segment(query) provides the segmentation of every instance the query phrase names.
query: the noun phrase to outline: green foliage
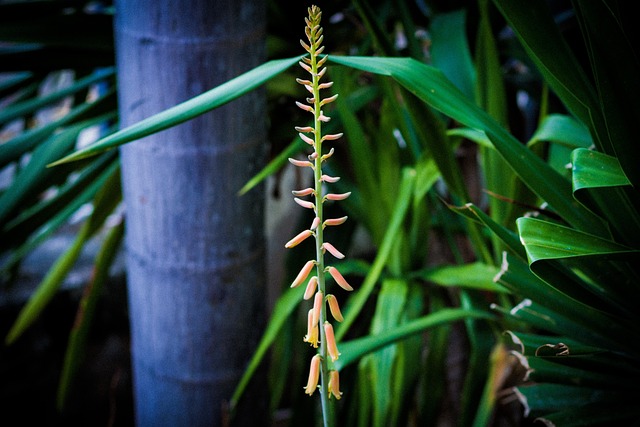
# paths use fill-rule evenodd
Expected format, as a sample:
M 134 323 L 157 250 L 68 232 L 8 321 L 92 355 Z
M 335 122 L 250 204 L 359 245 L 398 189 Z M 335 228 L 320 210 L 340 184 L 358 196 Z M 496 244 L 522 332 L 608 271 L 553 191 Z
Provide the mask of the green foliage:
M 605 1 L 576 1 L 558 17 L 543 2 L 480 0 L 476 6 L 457 10 L 419 10 L 405 2 L 354 2 L 349 17 L 367 29 L 335 46 L 359 55 L 336 55 L 328 48 L 331 78 L 340 94 L 325 131 L 343 130 L 349 161 L 330 164 L 343 179 L 336 185 L 354 193 L 344 204 L 350 219 L 371 241 L 361 260 L 338 265 L 356 289 L 345 306 L 345 321 L 335 331 L 343 354 L 334 366 L 340 370 L 345 394 L 337 409 L 350 425 L 405 425 L 413 421 L 432 426 L 442 414 L 449 377 L 459 373 L 460 383 L 451 385 L 458 410 L 453 416 L 461 426 L 499 424 L 506 407 L 500 398 L 517 386 L 522 404 L 515 413 L 542 418 L 555 425 L 622 425 L 637 420 L 639 316 L 637 310 L 640 215 L 639 176 L 633 124 L 638 115 L 638 56 L 628 5 Z M 112 135 L 56 163 L 81 168 L 82 186 L 62 185 L 58 202 L 31 202 L 47 180 L 45 165 L 68 154 L 76 127 L 93 122 L 70 119 L 63 133 L 53 135 L 53 129 L 36 129 L 22 141 L 6 143 L 0 153 L 5 165 L 32 150 L 35 157 L 21 172 L 25 178 L 1 194 L 2 232 L 22 245 L 12 245 L 13 263 L 71 214 L 78 202 L 92 199 L 98 188 L 92 185 L 107 178 L 116 159 L 102 152 L 205 113 L 269 81 L 276 82 L 300 57 L 271 61 L 217 88 Z M 296 309 L 301 290 L 289 290 L 280 296 L 261 342 L 231 401 L 235 404 L 271 347 L 274 354 L 297 358 L 296 327 L 303 317 Z M 299 384 L 300 368 L 293 362 L 288 377 L 275 360 L 274 403 L 310 410 L 299 388 L 289 390 L 281 384 Z M 241 194 L 284 167 L 287 159 L 306 147 L 296 138 L 241 190 Z M 534 111 L 524 132 L 518 122 L 525 109 L 514 109 L 514 93 L 527 93 Z M 31 94 L 32 76 L 22 75 L 0 86 L 0 91 L 13 90 Z M 33 101 L 17 100 L 14 108 L 1 112 L 9 117 L 28 115 Z M 93 114 L 77 108 L 83 120 L 108 120 L 100 108 Z M 391 28 L 407 38 L 406 48 L 394 44 Z M 324 28 L 327 42 L 344 27 L 338 24 Z M 434 34 L 428 41 L 414 36 L 417 27 Z M 515 36 L 504 41 L 496 37 L 507 25 Z M 297 95 L 279 84 L 285 97 Z M 290 127 L 292 141 L 294 118 L 282 125 Z M 566 26 L 556 24 L 564 16 Z

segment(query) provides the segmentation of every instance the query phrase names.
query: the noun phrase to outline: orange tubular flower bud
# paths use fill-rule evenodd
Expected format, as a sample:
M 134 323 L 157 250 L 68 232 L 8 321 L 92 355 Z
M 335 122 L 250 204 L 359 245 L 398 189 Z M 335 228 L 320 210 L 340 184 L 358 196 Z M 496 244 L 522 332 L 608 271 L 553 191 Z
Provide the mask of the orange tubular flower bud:
M 315 144 L 314 140 L 310 138 L 302 133 L 299 133 L 300 138 L 305 142 L 310 145 L 312 146 Z
M 342 394 L 339 389 L 339 374 L 337 370 L 333 370 L 329 372 L 328 391 L 330 399 L 333 395 L 338 401 L 341 398 Z
M 304 49 L 308 52 L 310 52 L 311 48 L 302 40 L 300 40 L 300 43 Z
M 322 244 L 322 248 L 330 253 L 330 254 L 339 259 L 342 259 L 346 256 L 343 254 L 334 247 L 331 243 L 326 242 Z
M 313 194 L 314 193 L 314 189 L 312 188 L 306 188 L 306 189 L 294 191 L 292 191 L 292 193 L 294 196 L 301 197 Z
M 324 161 L 332 156 L 334 152 L 334 148 L 331 148 L 329 152 L 321 157 L 321 160 Z
M 336 100 L 338 96 L 338 94 L 336 94 L 332 96 L 324 99 L 320 102 L 320 106 L 323 106 L 332 102 Z
M 314 393 L 318 386 L 320 369 L 320 365 L 321 359 L 320 355 L 316 354 L 312 359 L 311 362 L 309 376 L 307 385 L 305 388 L 305 394 L 311 395 Z
M 315 264 L 315 260 L 308 260 L 302 268 L 294 281 L 291 286 L 291 288 L 294 288 L 300 285 L 307 277 L 311 271 Z
M 323 224 L 323 228 L 327 226 L 337 226 L 343 224 L 349 218 L 346 216 L 342 217 L 333 219 L 329 219 L 325 220 Z
M 312 72 L 311 67 L 310 67 L 306 64 L 300 60 L 299 65 L 308 72 L 310 73 Z
M 324 300 L 323 299 L 323 295 L 321 291 L 318 291 L 315 295 L 314 303 L 313 308 L 313 318 L 312 320 L 314 325 L 317 325 L 319 321 L 320 317 L 320 312 L 321 312 Z
M 314 233 L 310 230 L 304 230 L 288 242 L 285 244 L 285 248 L 292 248 L 296 246 L 313 234 Z
M 313 321 L 313 308 L 308 313 L 308 325 L 307 334 L 302 341 L 307 342 L 315 348 L 319 347 L 318 346 L 319 338 L 319 332 L 318 323 Z
M 318 280 L 317 276 L 313 276 L 309 281 L 307 287 L 305 291 L 304 298 L 305 300 L 309 300 L 314 294 L 316 290 L 318 282 Z
M 334 295 L 331 294 L 327 295 L 327 303 L 328 301 L 330 311 L 332 315 L 338 322 L 342 322 L 344 319 L 338 304 L 337 298 Z
M 326 123 L 327 121 L 328 123 L 331 119 L 330 117 L 326 116 L 325 116 L 322 112 L 318 118 L 318 120 L 319 120 Z
M 327 270 L 339 286 L 348 291 L 352 291 L 353 289 L 347 282 L 340 272 L 334 267 L 328 267 L 328 269 Z
M 322 141 L 329 140 L 336 140 L 342 137 L 343 135 L 343 133 L 338 133 L 340 134 L 329 134 L 325 135 L 322 137 Z
M 325 337 L 326 335 L 327 350 L 333 362 L 334 362 L 338 359 L 340 354 L 338 350 L 336 342 L 332 325 L 328 322 L 324 322 Z
M 338 201 L 343 200 L 349 197 L 351 193 L 352 192 L 346 192 L 348 193 L 336 194 L 330 193 L 325 196 L 325 199 L 330 200 Z
M 310 209 L 315 209 L 315 205 L 312 202 L 303 200 L 298 198 L 294 198 L 294 201 L 299 205 L 302 207 Z
M 315 231 L 318 227 L 320 224 L 320 219 L 319 217 L 315 217 L 310 228 L 310 230 Z
M 333 82 L 327 82 L 318 85 L 318 89 L 325 89 L 331 87 L 333 84 Z
M 300 108 L 305 111 L 312 112 L 312 113 L 314 112 L 313 107 L 310 106 L 302 103 L 298 101 L 296 101 L 296 105 Z
M 299 79 L 301 78 L 296 78 L 296 82 L 302 85 L 310 85 L 312 84 L 311 81 L 307 80 Z
M 304 161 L 291 158 L 288 158 L 289 162 L 294 165 L 300 167 L 309 167 L 313 168 L 313 164 L 312 163 L 308 161 Z
M 333 177 L 326 175 L 322 175 L 321 178 L 322 181 L 329 183 L 334 183 L 339 181 L 340 179 L 340 177 Z

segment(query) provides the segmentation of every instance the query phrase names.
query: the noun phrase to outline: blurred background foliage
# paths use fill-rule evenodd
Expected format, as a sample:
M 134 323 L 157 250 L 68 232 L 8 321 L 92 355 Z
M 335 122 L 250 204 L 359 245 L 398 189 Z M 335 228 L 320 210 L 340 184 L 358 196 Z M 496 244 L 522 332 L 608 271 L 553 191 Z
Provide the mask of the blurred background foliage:
M 330 216 L 349 215 L 348 226 L 328 238 L 349 256 L 339 265 L 356 290 L 345 305 L 345 321 L 336 330 L 343 356 L 338 360 L 344 397 L 337 406 L 344 425 L 514 426 L 523 425 L 631 425 L 638 420 L 638 268 L 640 234 L 638 158 L 633 127 L 638 112 L 639 72 L 638 39 L 629 4 L 610 0 L 525 2 L 513 0 L 442 1 L 358 0 L 320 3 L 333 92 L 341 94 L 329 113 L 333 118 L 326 130 L 346 133 L 330 166 L 342 178 L 337 188 L 354 194 L 340 206 L 328 206 Z M 59 255 L 6 329 L 6 344 L 16 346 L 21 335 L 39 323 L 87 244 L 99 234 L 94 273 L 84 284 L 75 324 L 67 321 L 66 353 L 56 361 L 56 391 L 36 402 L 69 414 L 69 397 L 80 367 L 90 362 L 84 356 L 99 295 L 104 294 L 123 233 L 117 150 L 107 150 L 150 133 L 153 120 L 172 125 L 167 116 L 142 122 L 135 136 L 117 133 L 111 4 L 96 2 L 37 1 L 0 3 L 1 134 L 0 253 L 3 294 L 17 285 L 25 258 L 63 228 L 75 223 L 72 241 Z M 290 281 L 313 250 L 288 251 L 281 267 L 283 280 L 270 284 L 277 298 L 264 337 L 231 403 L 242 398 L 245 385 L 263 358 L 269 358 L 269 394 L 274 425 L 307 425 L 313 412 L 319 420 L 318 402 L 301 393 L 310 351 L 302 344 L 306 315 L 300 289 L 288 290 Z M 305 144 L 295 138 L 293 127 L 304 122 L 293 102 L 303 96 L 295 82 L 299 72 L 287 62 L 259 70 L 268 90 L 271 161 L 240 193 L 268 178 L 276 201 L 306 178 L 293 175 L 285 159 L 304 154 Z M 299 43 L 307 5 L 284 6 L 269 1 L 267 46 L 270 60 L 300 56 Z M 88 145 L 91 156 L 50 168 L 46 165 Z M 193 116 L 211 108 L 194 102 L 179 111 Z M 244 91 L 229 86 L 224 95 L 239 97 Z M 311 218 L 294 219 L 308 225 Z M 112 139 L 90 144 L 107 135 Z

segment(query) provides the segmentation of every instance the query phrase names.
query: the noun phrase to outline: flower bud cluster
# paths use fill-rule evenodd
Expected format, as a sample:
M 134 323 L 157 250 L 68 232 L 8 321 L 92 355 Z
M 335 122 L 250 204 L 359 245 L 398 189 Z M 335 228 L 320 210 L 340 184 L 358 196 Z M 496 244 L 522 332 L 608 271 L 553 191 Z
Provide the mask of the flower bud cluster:
M 300 40 L 301 44 L 308 54 L 298 63 L 309 75 L 308 79 L 296 79 L 310 94 L 305 103 L 295 102 L 300 109 L 313 115 L 313 126 L 295 127 L 300 137 L 312 150 L 307 160 L 289 159 L 292 164 L 298 167 L 311 169 L 314 174 L 314 186 L 293 192 L 295 202 L 302 207 L 313 211 L 315 215 L 310 228 L 302 231 L 285 244 L 285 248 L 293 248 L 313 235 L 316 243 L 316 259 L 307 261 L 290 287 L 297 287 L 307 281 L 304 299 L 309 301 L 313 296 L 313 307 L 308 311 L 307 324 L 307 333 L 303 340 L 316 349 L 320 343 L 320 351 L 312 358 L 308 382 L 304 392 L 310 395 L 317 389 L 320 376 L 329 397 L 340 398 L 338 370 L 329 369 L 328 358 L 333 364 L 340 355 L 335 339 L 333 327 L 326 314 L 327 308 L 336 321 L 341 322 L 343 318 L 337 299 L 334 295 L 326 293 L 325 278 L 327 272 L 342 289 L 349 291 L 353 289 L 339 271 L 333 266 L 325 266 L 324 256 L 327 252 L 335 258 L 341 259 L 345 256 L 332 244 L 324 241 L 323 231 L 326 227 L 342 225 L 348 217 L 324 219 L 323 206 L 326 201 L 340 201 L 346 199 L 351 193 L 334 194 L 330 193 L 323 195 L 323 185 L 337 182 L 340 178 L 322 174 L 322 164 L 334 154 L 333 148 L 323 154 L 322 142 L 339 140 L 343 133 L 322 135 L 322 124 L 331 120 L 321 108 L 334 101 L 338 95 L 322 98 L 320 91 L 332 87 L 332 82 L 320 82 L 328 69 L 324 66 L 328 56 L 320 54 L 325 50 L 322 42 L 321 11 L 316 5 L 308 9 L 305 31 L 307 42 Z M 309 278 L 315 266 L 316 274 Z M 304 199 L 309 196 L 312 200 Z

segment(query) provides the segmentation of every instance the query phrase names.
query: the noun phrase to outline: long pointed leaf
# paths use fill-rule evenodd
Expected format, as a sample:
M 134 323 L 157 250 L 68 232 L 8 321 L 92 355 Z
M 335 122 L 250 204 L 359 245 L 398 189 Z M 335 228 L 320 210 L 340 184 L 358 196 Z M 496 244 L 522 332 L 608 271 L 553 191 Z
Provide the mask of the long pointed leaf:
M 150 117 L 98 141 L 85 148 L 75 152 L 70 155 L 51 164 L 51 166 L 69 162 L 92 156 L 104 151 L 141 138 L 179 124 L 205 113 L 227 103 L 256 88 L 275 76 L 281 73 L 299 61 L 300 57 L 269 61 L 223 84 L 189 100 Z

